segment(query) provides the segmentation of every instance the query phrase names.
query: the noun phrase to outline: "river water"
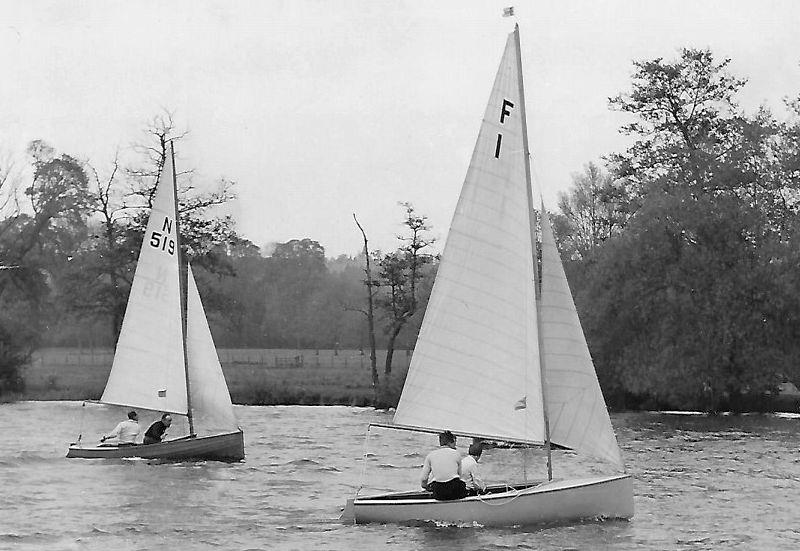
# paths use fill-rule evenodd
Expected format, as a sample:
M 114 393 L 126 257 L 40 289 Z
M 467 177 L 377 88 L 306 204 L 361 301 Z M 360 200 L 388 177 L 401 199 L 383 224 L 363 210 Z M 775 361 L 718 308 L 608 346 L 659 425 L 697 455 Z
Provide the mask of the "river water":
M 66 460 L 66 447 L 80 432 L 90 440 L 111 429 L 125 414 L 117 409 L 74 402 L 28 402 L 0 405 L 0 549 L 41 550 L 200 550 L 309 549 L 480 550 L 523 549 L 552 550 L 696 550 L 703 549 L 800 550 L 800 429 L 800 418 L 791 415 L 693 416 L 659 413 L 614 414 L 612 418 L 634 486 L 636 514 L 631 521 L 592 522 L 570 526 L 492 529 L 476 526 L 444 526 L 348 525 L 337 520 L 345 500 L 362 484 L 363 492 L 414 489 L 424 453 L 435 446 L 435 436 L 373 428 L 365 439 L 367 423 L 390 421 L 390 414 L 365 408 L 284 406 L 268 407 L 236 406 L 236 413 L 245 432 L 247 459 L 240 463 L 159 463 L 140 460 Z M 546 467 L 541 451 L 487 450 L 481 460 L 482 473 L 489 482 L 542 476 Z M 555 456 L 555 477 L 603 472 L 603 466 L 561 451 Z

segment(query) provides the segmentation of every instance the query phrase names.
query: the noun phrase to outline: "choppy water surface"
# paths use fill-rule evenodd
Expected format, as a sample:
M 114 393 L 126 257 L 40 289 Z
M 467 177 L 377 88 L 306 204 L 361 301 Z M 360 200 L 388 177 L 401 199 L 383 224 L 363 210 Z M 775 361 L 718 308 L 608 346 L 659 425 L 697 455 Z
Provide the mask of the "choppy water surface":
M 629 470 L 634 476 L 636 515 L 633 520 L 535 528 L 490 529 L 481 527 L 368 525 L 350 526 L 338 521 L 341 506 L 362 482 L 373 491 L 414 489 L 424 453 L 435 445 L 435 437 L 373 428 L 367 443 L 368 462 L 362 470 L 366 428 L 369 421 L 388 421 L 390 415 L 368 409 L 337 407 L 236 407 L 236 412 L 245 432 L 247 459 L 241 463 L 158 463 L 139 460 L 65 460 L 66 447 L 81 429 L 86 439 L 110 430 L 123 415 L 120 410 L 71 402 L 33 402 L 0 405 L 0 549 L 148 550 L 153 549 L 395 549 L 399 550 L 472 549 L 612 550 L 655 549 L 800 549 L 800 526 L 797 521 L 800 500 L 799 419 L 775 416 L 725 416 L 713 418 L 641 413 L 612 416 Z M 481 460 L 483 473 L 491 481 L 541 476 L 545 469 L 541 453 L 489 449 Z M 602 471 L 602 466 L 563 453 L 555 457 L 556 477 Z

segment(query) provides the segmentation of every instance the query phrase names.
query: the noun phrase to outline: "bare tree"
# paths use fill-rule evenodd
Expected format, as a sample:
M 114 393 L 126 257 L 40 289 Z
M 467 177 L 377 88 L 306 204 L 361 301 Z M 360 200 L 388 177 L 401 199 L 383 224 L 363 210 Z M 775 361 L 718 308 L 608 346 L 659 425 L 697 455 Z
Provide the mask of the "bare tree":
M 374 306 L 377 283 L 372 277 L 371 262 L 371 257 L 368 245 L 368 240 L 365 231 L 357 219 L 355 213 L 353 213 L 353 218 L 363 237 L 364 245 L 365 265 L 364 270 L 366 278 L 364 284 L 367 290 L 367 310 L 360 309 L 358 310 L 366 316 L 368 327 L 368 334 L 370 350 L 370 364 L 371 370 L 373 391 L 377 400 L 377 391 L 379 384 L 379 377 L 377 369 L 376 346 L 374 314 Z

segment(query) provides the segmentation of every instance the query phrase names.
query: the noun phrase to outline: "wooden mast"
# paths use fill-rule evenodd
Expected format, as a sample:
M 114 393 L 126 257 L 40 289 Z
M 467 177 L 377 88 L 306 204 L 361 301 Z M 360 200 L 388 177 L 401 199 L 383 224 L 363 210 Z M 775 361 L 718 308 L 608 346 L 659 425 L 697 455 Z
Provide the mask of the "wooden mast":
M 186 385 L 187 403 L 187 416 L 190 436 L 194 436 L 195 434 L 192 412 L 187 349 L 187 280 L 188 276 L 186 264 L 183 257 L 183 251 L 181 245 L 181 235 L 179 217 L 178 199 L 177 190 L 177 176 L 175 163 L 174 144 L 170 139 L 170 153 L 172 162 L 173 180 L 173 188 L 175 212 L 176 243 L 176 247 L 178 255 L 179 271 L 179 281 L 181 312 L 181 325 L 182 337 L 183 359 Z
M 522 132 L 526 181 L 526 187 L 528 202 L 534 278 L 534 286 L 538 292 L 536 273 L 538 265 L 536 231 L 534 213 L 530 163 L 530 152 L 528 140 L 526 110 L 522 68 L 519 29 L 519 25 L 515 23 L 514 35 L 516 47 L 518 77 L 522 124 Z M 552 480 L 552 461 L 549 420 L 547 407 L 545 369 L 542 354 L 542 340 L 539 320 L 540 316 L 540 301 L 537 296 L 536 302 L 537 316 L 537 337 L 538 343 L 543 415 L 545 434 L 545 446 L 547 450 L 547 458 L 548 480 Z M 546 215 L 543 211 L 542 216 Z

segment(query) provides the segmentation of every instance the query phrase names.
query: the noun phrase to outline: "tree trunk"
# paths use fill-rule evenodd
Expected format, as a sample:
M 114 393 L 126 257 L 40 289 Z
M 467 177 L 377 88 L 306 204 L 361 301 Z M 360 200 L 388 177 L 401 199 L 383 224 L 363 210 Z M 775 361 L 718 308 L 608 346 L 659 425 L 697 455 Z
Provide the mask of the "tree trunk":
M 384 373 L 388 379 L 391 374 L 392 368 L 392 364 L 395 342 L 398 335 L 405 323 L 404 321 L 399 323 L 394 324 L 387 343 L 387 352 Z
M 377 368 L 376 341 L 374 323 L 374 303 L 373 280 L 371 274 L 371 267 L 367 236 L 365 232 L 353 213 L 353 217 L 362 234 L 364 243 L 365 265 L 365 270 L 366 278 L 365 285 L 367 288 L 367 310 L 366 314 L 368 325 L 368 337 L 370 349 L 370 363 L 374 401 L 377 403 L 379 383 L 379 376 Z

